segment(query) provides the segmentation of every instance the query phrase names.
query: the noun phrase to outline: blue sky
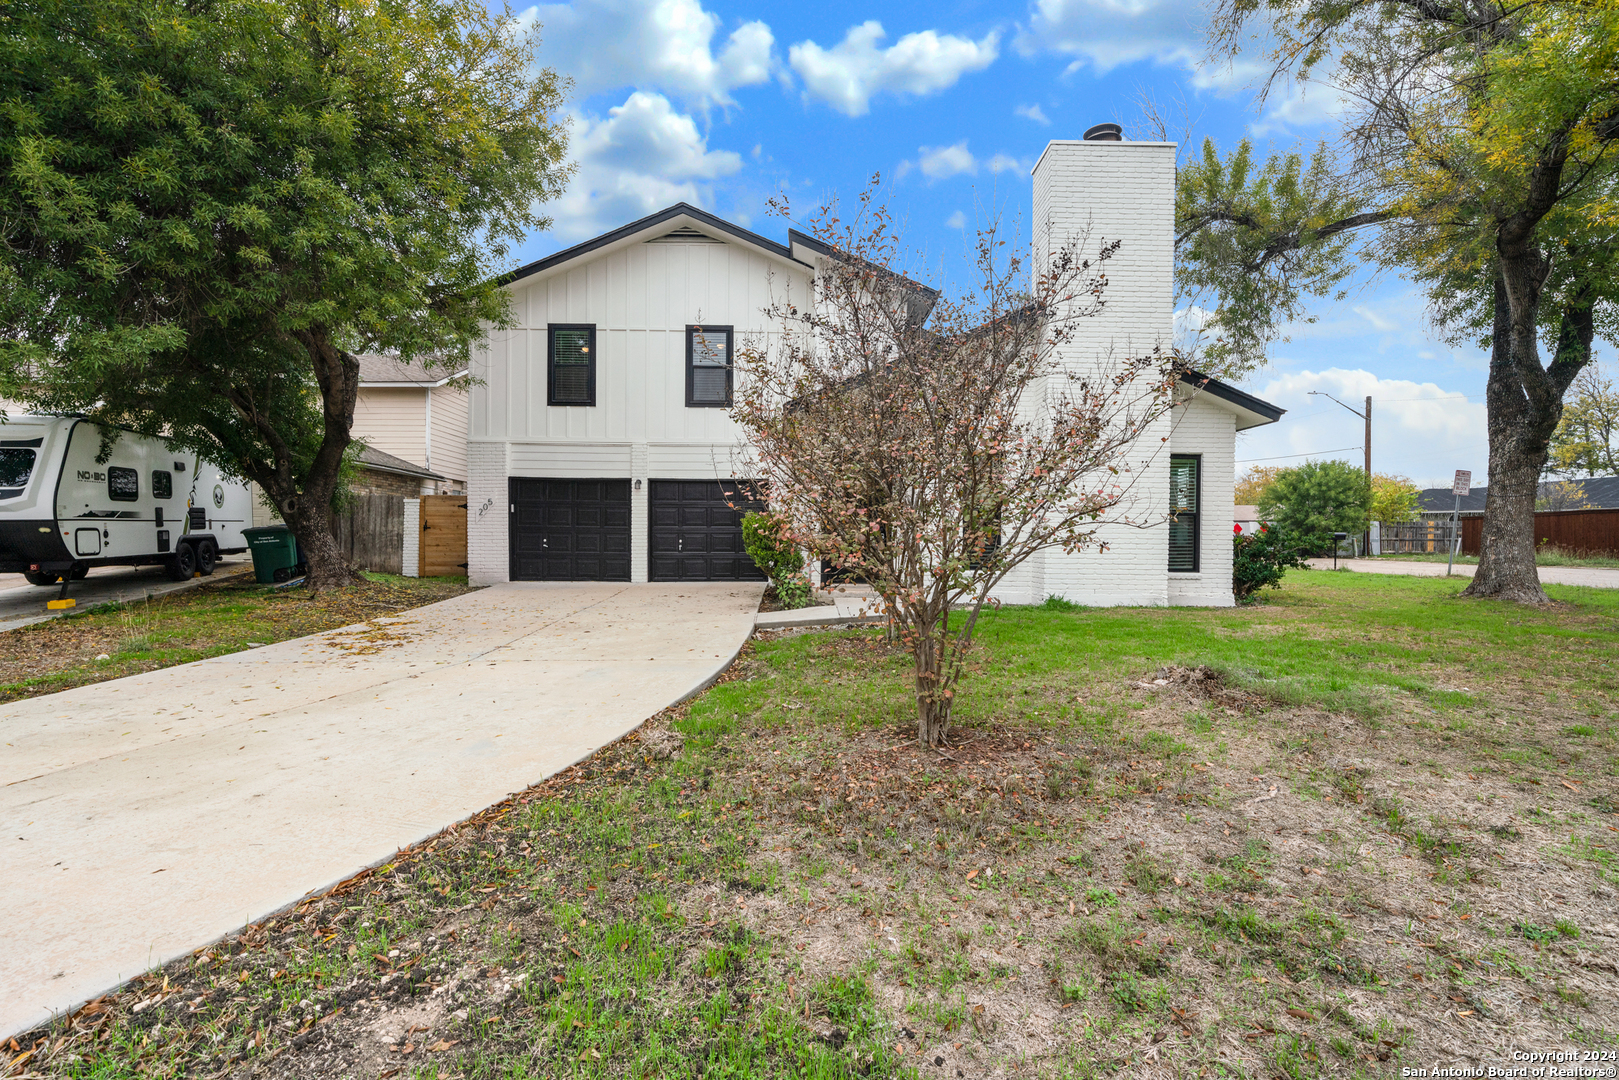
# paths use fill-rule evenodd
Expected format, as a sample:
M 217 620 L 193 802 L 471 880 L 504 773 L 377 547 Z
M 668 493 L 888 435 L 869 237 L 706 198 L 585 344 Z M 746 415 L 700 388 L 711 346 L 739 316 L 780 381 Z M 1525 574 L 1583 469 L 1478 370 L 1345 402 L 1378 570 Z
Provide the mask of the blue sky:
M 853 196 L 875 171 L 891 181 L 892 204 L 912 244 L 942 270 L 961 258 L 968 233 L 995 209 L 1026 222 L 1030 209 L 1029 169 L 1049 138 L 1078 138 L 1091 123 L 1114 121 L 1141 132 L 1139 100 L 1148 93 L 1225 148 L 1250 135 L 1264 151 L 1310 145 L 1333 133 L 1331 93 L 1285 88 L 1258 106 L 1254 62 L 1206 64 L 1203 8 L 1185 0 L 1035 0 L 1025 6 L 976 2 L 776 5 L 725 0 L 578 0 L 526 9 L 521 17 L 542 24 L 541 61 L 573 79 L 571 156 L 579 170 L 566 195 L 549 209 L 557 224 L 516 253 L 527 262 L 684 199 L 770 237 L 785 238 L 786 222 L 767 215 L 766 201 L 780 191 L 804 212 L 829 195 Z M 1429 330 L 1421 295 L 1399 276 L 1362 277 L 1345 300 L 1316 305 L 1316 323 L 1298 326 L 1243 387 L 1290 410 L 1282 422 L 1242 435 L 1237 458 L 1287 465 L 1315 456 L 1361 461 L 1362 421 L 1310 390 L 1324 391 L 1355 404 L 1374 396 L 1373 469 L 1447 487 L 1453 469 L 1470 468 L 1481 485 L 1486 471 L 1485 354 L 1474 346 L 1450 347 Z

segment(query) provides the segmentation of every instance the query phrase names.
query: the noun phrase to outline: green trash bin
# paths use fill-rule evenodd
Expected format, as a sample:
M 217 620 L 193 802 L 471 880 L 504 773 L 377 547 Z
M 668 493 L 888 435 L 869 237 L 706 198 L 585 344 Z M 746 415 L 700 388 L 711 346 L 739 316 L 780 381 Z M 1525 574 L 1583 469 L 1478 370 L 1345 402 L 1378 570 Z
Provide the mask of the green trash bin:
M 242 530 L 251 551 L 257 583 L 264 584 L 286 582 L 299 574 L 302 562 L 296 538 L 288 526 L 282 524 Z

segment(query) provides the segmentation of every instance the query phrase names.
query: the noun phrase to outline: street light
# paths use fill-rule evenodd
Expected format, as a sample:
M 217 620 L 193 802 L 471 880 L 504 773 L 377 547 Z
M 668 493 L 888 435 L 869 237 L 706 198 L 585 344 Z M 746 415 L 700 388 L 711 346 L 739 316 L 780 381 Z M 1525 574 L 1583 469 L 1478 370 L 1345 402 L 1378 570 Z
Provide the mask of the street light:
M 1365 397 L 1364 412 L 1356 410 L 1329 394 L 1317 391 L 1310 391 L 1308 396 L 1324 396 L 1364 420 L 1364 467 L 1370 492 L 1372 479 L 1371 453 L 1372 431 L 1371 427 L 1372 407 L 1372 399 L 1370 395 Z M 1370 555 L 1369 534 L 1369 525 L 1365 537 L 1366 553 Z

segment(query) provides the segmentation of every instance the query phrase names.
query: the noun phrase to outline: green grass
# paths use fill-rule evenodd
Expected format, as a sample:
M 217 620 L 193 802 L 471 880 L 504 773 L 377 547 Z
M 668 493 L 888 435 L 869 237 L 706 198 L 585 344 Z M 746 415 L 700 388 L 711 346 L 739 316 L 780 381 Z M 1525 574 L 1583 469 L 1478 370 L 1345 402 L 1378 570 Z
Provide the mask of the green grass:
M 1419 578 L 1307 571 L 1290 574 L 1286 590 L 1266 595 L 1266 602 L 1241 609 L 1118 609 L 1007 608 L 982 614 L 978 638 L 983 650 L 957 699 L 960 723 L 1076 724 L 1099 733 L 1115 728 L 1129 711 L 1113 693 L 1091 697 L 1089 687 L 1108 673 L 1146 674 L 1166 664 L 1209 665 L 1223 672 L 1228 684 L 1281 704 L 1311 706 L 1376 720 L 1417 704 L 1442 712 L 1472 707 L 1477 688 L 1434 678 L 1436 668 L 1489 679 L 1528 657 L 1547 674 L 1572 680 L 1619 649 L 1619 590 L 1548 585 L 1548 595 L 1579 607 L 1545 611 L 1460 598 L 1461 582 Z M 911 722 L 907 656 L 880 650 L 870 637 L 804 635 L 765 645 L 773 678 L 719 686 L 693 715 L 718 728 L 729 717 L 749 715 L 764 723 L 795 724 L 811 718 L 851 730 Z M 827 665 L 833 655 L 864 656 L 859 666 Z M 799 695 L 804 680 L 813 680 L 814 694 Z
M 134 982 L 100 1016 L 54 1027 L 38 1064 L 47 1075 L 78 1078 L 262 1075 L 327 1080 L 399 1071 L 397 1080 L 505 1080 L 525 1077 L 858 1078 L 973 1075 L 1114 1076 L 1147 1064 L 1189 1076 L 1379 1076 L 1444 1052 L 1455 1032 L 1437 1017 L 1465 1010 L 1482 1035 L 1619 1044 L 1602 1026 L 1615 1007 L 1611 987 L 1572 966 L 1595 948 L 1616 872 L 1609 785 L 1619 724 L 1619 592 L 1553 586 L 1548 609 L 1467 601 L 1445 580 L 1304 572 L 1251 608 L 1091 610 L 1065 603 L 985 612 L 949 758 L 913 748 L 909 661 L 871 628 L 757 640 L 723 682 L 661 719 L 685 739 L 676 759 L 655 759 L 630 740 L 327 895 Z M 1500 901 L 1537 879 L 1540 858 L 1571 868 L 1557 903 L 1526 923 Z M 1135 685 L 1172 664 L 1217 668 L 1225 684 L 1200 698 Z M 376 1025 L 399 1015 L 428 1016 L 411 1059 L 380 1051 Z M 1045 1026 L 1038 1042 L 1017 1042 L 1031 1015 Z

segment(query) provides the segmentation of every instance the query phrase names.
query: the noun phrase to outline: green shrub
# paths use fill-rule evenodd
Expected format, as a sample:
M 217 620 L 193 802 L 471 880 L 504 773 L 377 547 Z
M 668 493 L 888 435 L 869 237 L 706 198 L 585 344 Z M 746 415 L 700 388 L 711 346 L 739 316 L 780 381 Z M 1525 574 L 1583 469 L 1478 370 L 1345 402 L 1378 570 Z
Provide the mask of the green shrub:
M 1257 508 L 1265 518 L 1295 540 L 1299 548 L 1311 553 L 1330 552 L 1335 532 L 1359 533 L 1367 526 L 1372 505 L 1372 489 L 1363 470 L 1341 461 L 1310 461 L 1300 466 L 1282 469 L 1261 495 Z
M 1306 565 L 1299 551 L 1297 543 L 1283 529 L 1263 524 L 1259 532 L 1234 536 L 1233 591 L 1237 603 L 1248 603 L 1258 589 L 1265 587 L 1279 588 L 1286 569 L 1292 567 L 1302 568 Z
M 811 599 L 809 581 L 804 573 L 805 559 L 803 552 L 786 534 L 785 522 L 769 512 L 749 512 L 742 520 L 744 547 L 757 567 L 769 578 L 783 607 L 789 609 L 807 606 Z

